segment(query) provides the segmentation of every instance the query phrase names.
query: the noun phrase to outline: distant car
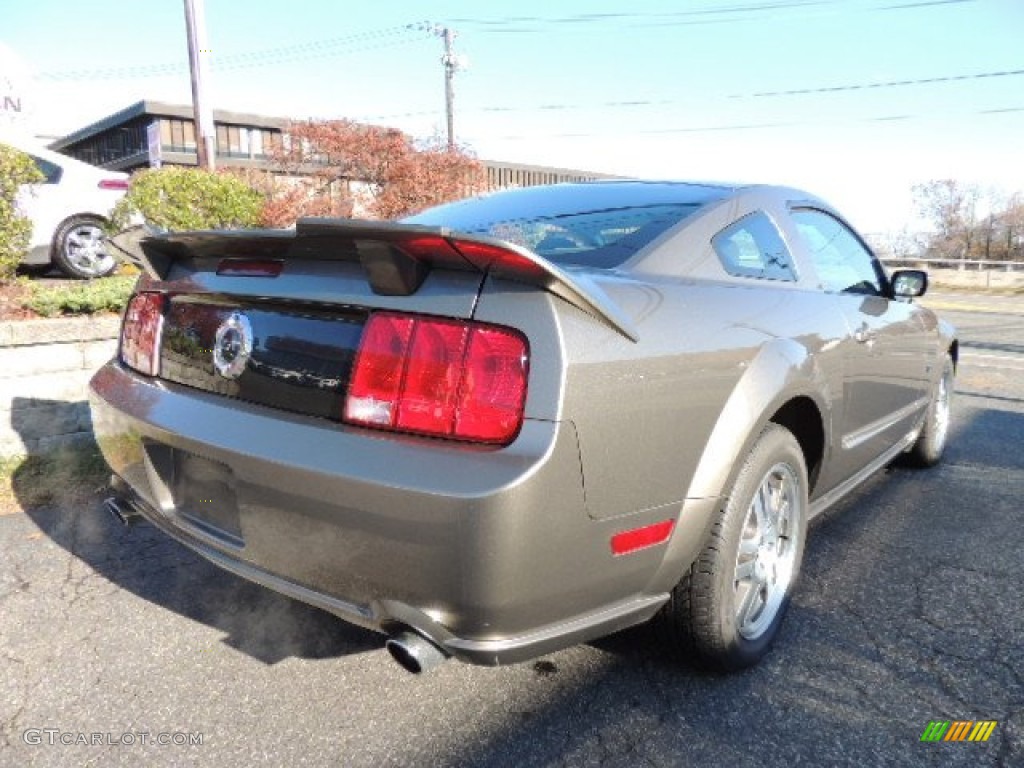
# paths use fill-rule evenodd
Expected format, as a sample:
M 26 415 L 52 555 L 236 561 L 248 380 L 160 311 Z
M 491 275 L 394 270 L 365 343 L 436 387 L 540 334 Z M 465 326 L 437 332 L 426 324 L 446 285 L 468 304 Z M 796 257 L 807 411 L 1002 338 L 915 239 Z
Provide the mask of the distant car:
M 116 269 L 117 262 L 107 246 L 104 229 L 110 211 L 129 188 L 128 174 L 104 170 L 29 142 L 5 136 L 0 141 L 29 155 L 45 177 L 43 182 L 26 186 L 19 196 L 19 207 L 31 219 L 33 226 L 29 251 L 21 263 L 25 272 L 44 273 L 54 266 L 70 277 L 86 279 L 106 276 Z
M 738 669 L 762 659 L 777 634 L 800 569 L 808 522 L 895 458 L 926 466 L 938 462 L 947 440 L 958 344 L 952 328 L 912 301 L 926 290 L 927 274 L 909 269 L 888 274 L 861 238 L 827 203 L 798 190 L 775 187 L 617 181 L 525 188 L 438 207 L 398 223 L 302 219 L 294 231 L 168 233 L 142 240 L 139 262 L 145 270 L 125 315 L 119 357 L 98 371 L 90 385 L 95 434 L 115 476 L 110 508 L 124 520 L 141 516 L 229 571 L 387 634 L 390 653 L 408 670 L 421 672 L 447 656 L 492 666 L 527 659 L 657 617 L 675 647 L 722 669 Z

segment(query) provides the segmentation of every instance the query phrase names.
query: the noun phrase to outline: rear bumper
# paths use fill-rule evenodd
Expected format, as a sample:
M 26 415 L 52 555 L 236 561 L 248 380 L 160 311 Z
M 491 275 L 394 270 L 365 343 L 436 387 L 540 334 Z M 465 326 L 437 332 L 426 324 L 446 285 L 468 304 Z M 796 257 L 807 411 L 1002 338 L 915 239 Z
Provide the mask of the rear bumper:
M 672 563 L 670 555 L 692 550 L 674 542 L 622 557 L 612 557 L 608 541 L 615 532 L 679 515 L 680 504 L 595 522 L 586 513 L 577 437 L 571 422 L 527 421 L 515 442 L 497 451 L 424 439 L 383 436 L 323 420 L 297 416 L 142 377 L 112 361 L 93 377 L 90 396 L 97 439 L 112 470 L 131 487 L 127 494 L 140 513 L 170 535 L 226 570 L 331 612 L 355 624 L 390 634 L 410 626 L 462 660 L 491 665 L 519 661 L 645 621 L 665 602 L 667 589 L 687 563 Z M 694 503 L 691 517 L 700 529 L 706 504 Z

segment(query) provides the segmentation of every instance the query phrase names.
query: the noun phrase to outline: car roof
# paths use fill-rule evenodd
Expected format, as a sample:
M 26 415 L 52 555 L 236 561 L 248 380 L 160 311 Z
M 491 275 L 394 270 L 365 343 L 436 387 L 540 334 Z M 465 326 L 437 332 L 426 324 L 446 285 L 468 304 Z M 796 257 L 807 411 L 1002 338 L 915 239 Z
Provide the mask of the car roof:
M 42 159 L 66 169 L 71 168 L 73 172 L 78 171 L 98 174 L 107 177 L 127 177 L 125 173 L 101 168 L 60 153 L 50 150 L 37 140 L 25 136 L 0 133 L 0 144 L 6 144 L 20 151 Z
M 675 181 L 618 180 L 601 180 L 526 187 L 502 190 L 434 207 L 420 214 L 404 219 L 407 223 L 429 223 L 442 218 L 446 225 L 458 230 L 460 220 L 464 214 L 475 222 L 491 218 L 495 220 L 532 219 L 555 217 L 574 211 L 591 210 L 606 210 L 653 205 L 678 204 L 699 206 L 725 198 L 734 193 L 740 187 L 725 184 Z

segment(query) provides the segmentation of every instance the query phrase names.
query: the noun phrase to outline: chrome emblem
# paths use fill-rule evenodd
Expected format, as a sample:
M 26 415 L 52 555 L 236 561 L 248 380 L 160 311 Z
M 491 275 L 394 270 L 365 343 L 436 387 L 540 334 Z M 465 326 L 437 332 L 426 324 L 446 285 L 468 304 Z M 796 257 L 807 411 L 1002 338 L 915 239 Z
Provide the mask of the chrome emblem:
M 242 314 L 234 311 L 220 326 L 216 333 L 213 351 L 213 362 L 218 373 L 225 378 L 234 379 L 241 375 L 251 355 L 253 334 L 249 320 Z

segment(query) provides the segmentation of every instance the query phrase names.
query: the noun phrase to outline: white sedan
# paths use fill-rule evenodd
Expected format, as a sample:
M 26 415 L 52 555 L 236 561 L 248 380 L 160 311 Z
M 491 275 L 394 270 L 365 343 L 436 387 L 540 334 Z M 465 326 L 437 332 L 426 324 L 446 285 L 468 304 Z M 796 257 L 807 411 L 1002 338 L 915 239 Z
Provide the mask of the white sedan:
M 107 247 L 104 230 L 110 211 L 129 187 L 128 174 L 104 170 L 50 150 L 29 141 L 5 136 L 0 141 L 29 155 L 44 176 L 44 181 L 24 186 L 18 200 L 19 208 L 33 223 L 29 250 L 23 260 L 24 271 L 43 273 L 55 266 L 70 277 L 86 279 L 104 276 L 114 271 L 118 263 Z

